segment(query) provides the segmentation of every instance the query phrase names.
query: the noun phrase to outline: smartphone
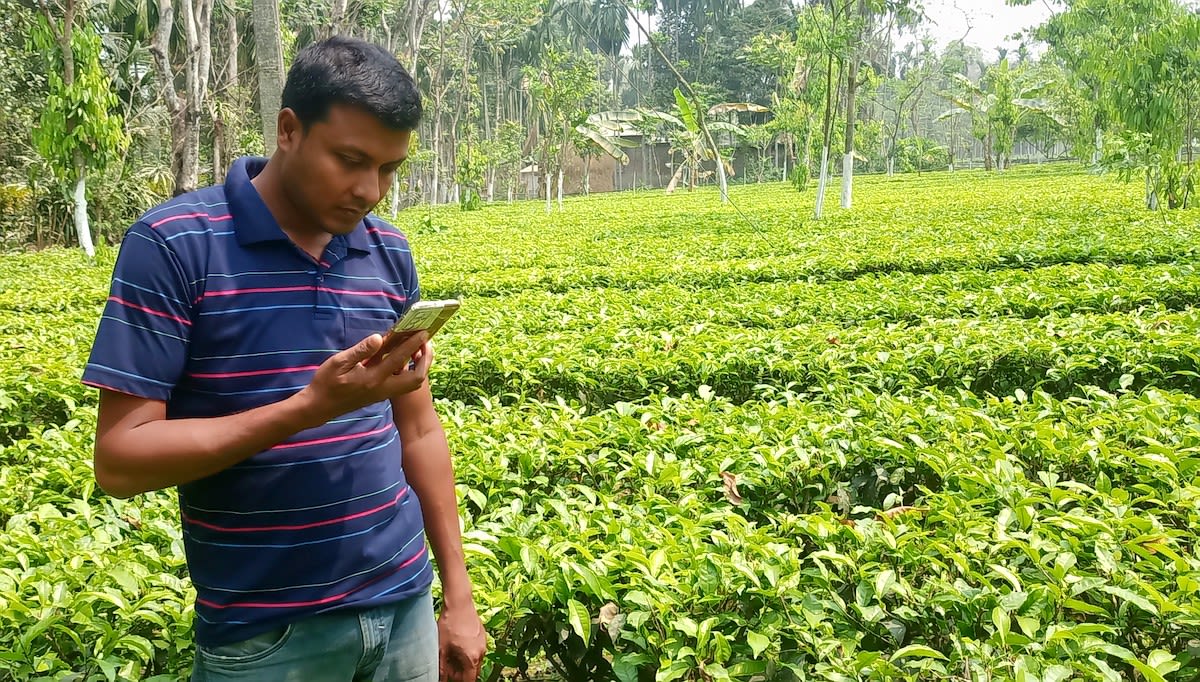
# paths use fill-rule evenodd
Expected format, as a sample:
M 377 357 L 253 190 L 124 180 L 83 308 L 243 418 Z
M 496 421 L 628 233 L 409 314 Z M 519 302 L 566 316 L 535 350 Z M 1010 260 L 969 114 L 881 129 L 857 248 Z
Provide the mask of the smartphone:
M 413 304 L 385 335 L 383 345 L 380 350 L 367 364 L 372 364 L 378 361 L 417 332 L 425 330 L 430 338 L 457 312 L 461 304 L 458 299 L 447 299 L 445 300 L 419 301 Z

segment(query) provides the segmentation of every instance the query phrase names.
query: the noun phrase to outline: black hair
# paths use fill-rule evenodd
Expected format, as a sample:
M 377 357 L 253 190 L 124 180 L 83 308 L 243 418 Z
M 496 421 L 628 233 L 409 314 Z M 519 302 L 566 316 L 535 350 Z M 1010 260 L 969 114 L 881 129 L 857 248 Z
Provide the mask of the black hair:
M 297 55 L 290 69 L 281 97 L 281 107 L 292 109 L 305 129 L 325 119 L 333 104 L 345 104 L 360 107 L 378 119 L 387 127 L 398 130 L 415 130 L 422 115 L 421 99 L 413 78 L 392 54 L 379 45 L 350 37 L 336 36 L 304 47 Z

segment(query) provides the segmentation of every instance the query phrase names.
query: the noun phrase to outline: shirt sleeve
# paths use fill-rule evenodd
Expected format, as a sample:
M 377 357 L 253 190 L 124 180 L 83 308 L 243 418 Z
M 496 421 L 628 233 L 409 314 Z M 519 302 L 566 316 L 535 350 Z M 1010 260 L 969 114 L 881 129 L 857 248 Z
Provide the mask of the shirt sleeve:
M 168 400 L 186 365 L 193 314 L 192 287 L 177 256 L 157 232 L 143 223 L 137 223 L 127 231 L 117 257 L 108 298 L 98 325 L 97 334 L 82 376 L 82 382 L 87 385 L 156 400 Z

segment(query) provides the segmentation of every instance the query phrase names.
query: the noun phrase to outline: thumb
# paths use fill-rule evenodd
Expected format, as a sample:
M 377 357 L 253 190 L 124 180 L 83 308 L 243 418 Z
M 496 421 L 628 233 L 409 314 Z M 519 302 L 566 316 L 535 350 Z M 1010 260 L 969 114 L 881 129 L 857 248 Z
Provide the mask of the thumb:
M 348 365 L 353 365 L 363 361 L 375 355 L 382 346 L 382 336 L 376 333 L 367 337 L 344 352 L 344 359 Z

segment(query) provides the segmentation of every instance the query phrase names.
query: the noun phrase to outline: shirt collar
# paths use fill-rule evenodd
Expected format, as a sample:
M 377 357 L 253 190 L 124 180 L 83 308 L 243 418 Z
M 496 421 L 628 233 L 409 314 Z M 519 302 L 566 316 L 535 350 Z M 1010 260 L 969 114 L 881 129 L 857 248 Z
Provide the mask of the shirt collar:
M 276 241 L 290 241 L 277 222 L 251 181 L 266 165 L 268 159 L 261 157 L 241 157 L 234 161 L 227 173 L 225 183 L 226 198 L 233 218 L 234 228 L 239 244 L 245 246 L 258 243 Z M 334 236 L 333 241 L 344 243 L 348 249 L 369 253 L 369 242 L 365 222 L 361 220 L 352 232 L 344 236 Z

